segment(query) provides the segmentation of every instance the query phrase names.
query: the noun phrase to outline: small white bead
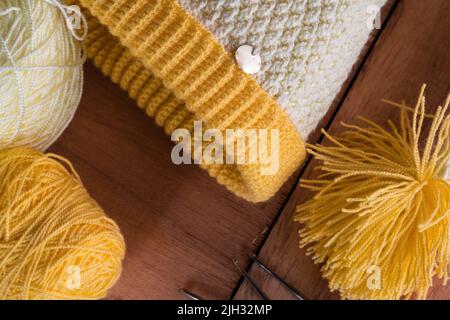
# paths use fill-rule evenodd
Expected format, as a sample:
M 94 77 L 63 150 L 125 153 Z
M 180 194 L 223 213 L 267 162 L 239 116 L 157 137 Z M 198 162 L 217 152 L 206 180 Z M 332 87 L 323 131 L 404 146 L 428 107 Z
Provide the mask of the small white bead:
M 261 70 L 261 57 L 257 54 L 253 56 L 253 47 L 246 45 L 242 45 L 236 50 L 235 55 L 236 62 L 243 71 L 248 74 L 254 74 Z

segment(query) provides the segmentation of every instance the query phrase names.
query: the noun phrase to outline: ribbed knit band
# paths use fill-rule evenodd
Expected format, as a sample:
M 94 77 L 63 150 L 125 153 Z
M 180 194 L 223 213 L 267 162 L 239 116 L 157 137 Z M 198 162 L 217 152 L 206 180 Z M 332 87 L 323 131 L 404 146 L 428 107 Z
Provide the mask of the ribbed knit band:
M 277 104 L 253 79 L 238 68 L 232 58 L 214 38 L 212 34 L 188 14 L 173 0 L 81 0 L 82 5 L 88 9 L 104 26 L 93 19 L 89 19 L 90 33 L 87 41 L 88 55 L 101 70 L 130 94 L 147 113 L 156 119 L 157 124 L 163 126 L 169 135 L 175 128 L 186 128 L 193 131 L 194 120 L 202 120 L 204 129 L 215 128 L 222 130 L 229 129 L 278 129 L 280 141 L 279 152 L 279 169 L 276 175 L 261 175 L 261 164 L 201 165 L 212 176 L 234 193 L 250 201 L 257 202 L 270 198 L 299 166 L 305 156 L 304 143 L 292 123 Z

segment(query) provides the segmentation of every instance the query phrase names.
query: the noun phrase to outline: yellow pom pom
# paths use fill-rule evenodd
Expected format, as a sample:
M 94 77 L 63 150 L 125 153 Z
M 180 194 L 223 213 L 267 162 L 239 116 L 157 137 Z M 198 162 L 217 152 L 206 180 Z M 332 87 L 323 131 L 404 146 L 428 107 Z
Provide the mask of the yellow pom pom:
M 117 280 L 121 271 L 121 264 L 124 254 L 124 241 L 116 224 L 108 218 L 97 204 L 88 194 L 81 184 L 70 163 L 57 155 L 43 154 L 24 147 L 0 151 L 0 299 L 96 299 L 104 297 L 107 291 Z M 66 166 L 72 171 L 67 171 Z
M 450 253 L 449 235 L 450 209 L 450 187 L 442 175 L 450 154 L 449 140 L 450 116 L 446 115 L 449 105 L 450 95 L 447 99 L 444 107 L 439 107 L 433 117 L 425 114 L 424 86 L 415 109 L 402 105 L 392 104 L 401 108 L 401 124 L 399 129 L 390 122 L 391 132 L 366 119 L 367 128 L 349 125 L 343 125 L 348 129 L 339 137 L 332 137 L 325 133 L 331 142 L 330 146 L 309 146 L 309 152 L 324 163 L 320 167 L 323 172 L 319 179 L 302 181 L 302 185 L 316 192 L 315 197 L 297 208 L 296 220 L 304 226 L 300 231 L 301 246 L 308 246 L 308 252 L 317 263 L 323 263 L 322 271 L 329 284 L 331 290 L 339 290 L 341 297 L 349 299 L 376 299 L 425 298 L 435 275 L 447 282 Z M 424 135 L 422 128 L 426 117 L 433 118 L 426 140 L 419 139 Z M 414 112 L 411 120 L 408 115 L 409 110 Z
M 71 18 L 80 20 L 80 28 L 82 24 L 82 16 L 73 14 L 69 17 L 68 12 L 69 8 L 55 0 L 11 0 L 9 1 L 0 1 L 0 50 L 0 150 L 8 147 L 25 146 L 32 147 L 39 150 L 44 150 L 57 139 L 72 119 L 81 98 L 83 79 L 83 69 L 82 45 L 76 32 L 68 27 Z

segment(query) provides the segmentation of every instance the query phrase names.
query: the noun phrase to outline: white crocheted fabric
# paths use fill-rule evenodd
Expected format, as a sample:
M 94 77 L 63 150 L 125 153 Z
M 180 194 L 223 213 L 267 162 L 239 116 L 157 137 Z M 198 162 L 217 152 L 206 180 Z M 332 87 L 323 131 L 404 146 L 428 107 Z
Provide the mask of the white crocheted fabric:
M 212 32 L 227 50 L 233 53 L 240 45 L 247 44 L 253 46 L 262 59 L 262 69 L 254 77 L 265 90 L 274 97 L 291 118 L 303 137 L 307 138 L 325 114 L 342 86 L 368 39 L 372 30 L 368 25 L 373 14 L 373 6 L 382 7 L 387 0 L 179 0 L 180 5 Z

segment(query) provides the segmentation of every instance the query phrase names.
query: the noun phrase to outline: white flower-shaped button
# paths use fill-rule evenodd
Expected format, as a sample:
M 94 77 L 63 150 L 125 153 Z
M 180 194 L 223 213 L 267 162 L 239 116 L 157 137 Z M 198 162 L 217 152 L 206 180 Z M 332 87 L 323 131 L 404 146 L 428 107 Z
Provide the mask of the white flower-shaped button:
M 253 47 L 248 45 L 242 45 L 236 50 L 235 55 L 236 62 L 243 71 L 248 74 L 254 74 L 261 70 L 261 58 L 258 54 L 254 55 L 253 52 Z

